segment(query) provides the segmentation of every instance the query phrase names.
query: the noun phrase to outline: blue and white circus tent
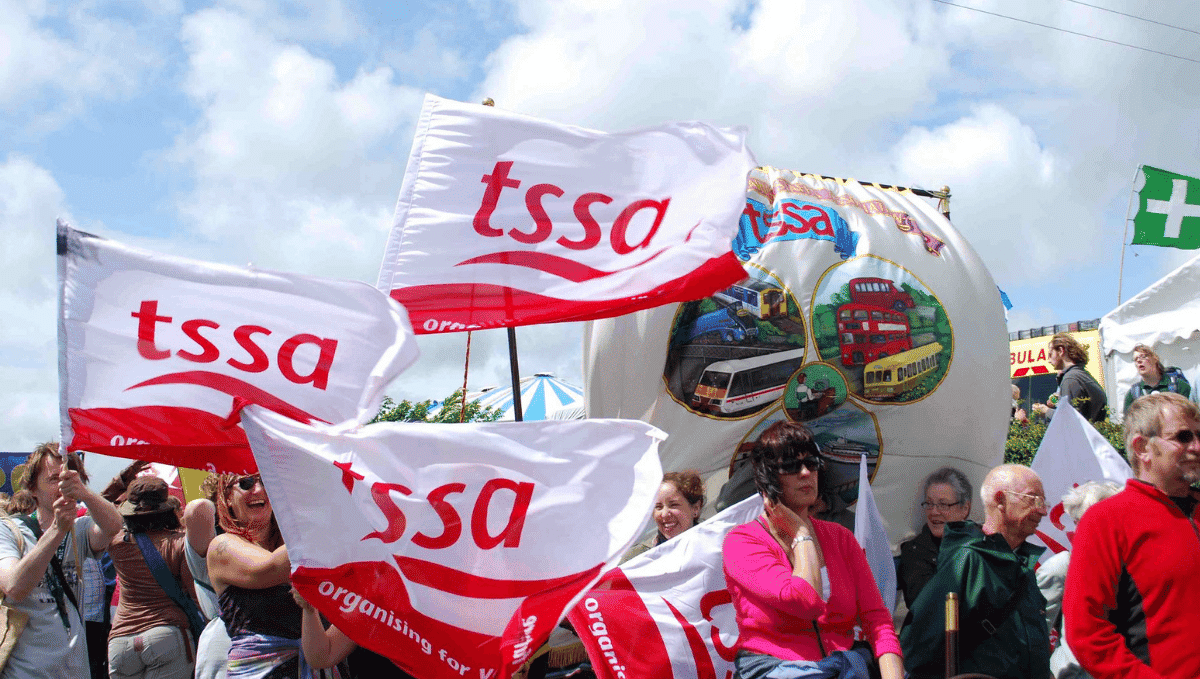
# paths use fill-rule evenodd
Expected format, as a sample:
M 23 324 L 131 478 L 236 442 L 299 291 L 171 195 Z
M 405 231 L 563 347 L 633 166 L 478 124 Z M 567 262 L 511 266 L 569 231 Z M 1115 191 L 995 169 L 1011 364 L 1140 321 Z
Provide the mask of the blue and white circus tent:
M 568 420 L 584 418 L 584 394 L 581 388 L 563 381 L 548 373 L 537 373 L 532 376 L 523 378 L 519 381 L 524 421 L 544 420 Z M 513 421 L 515 417 L 512 390 L 511 386 L 506 388 L 490 387 L 467 395 L 470 401 L 478 401 L 483 407 L 499 407 L 503 413 L 499 421 Z

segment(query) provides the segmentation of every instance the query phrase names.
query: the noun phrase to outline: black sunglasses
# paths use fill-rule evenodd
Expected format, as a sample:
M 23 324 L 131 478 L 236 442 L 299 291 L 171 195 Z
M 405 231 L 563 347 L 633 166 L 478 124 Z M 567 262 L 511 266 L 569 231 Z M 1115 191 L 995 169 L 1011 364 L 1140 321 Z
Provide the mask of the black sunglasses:
M 1189 445 L 1200 436 L 1200 432 L 1187 429 L 1183 429 L 1168 437 L 1159 437 L 1176 442 L 1185 447 Z
M 246 491 L 253 489 L 256 484 L 261 483 L 261 478 L 259 474 L 252 475 L 243 477 L 236 482 L 236 484 L 241 490 Z
M 811 472 L 815 472 L 824 468 L 824 462 L 822 458 L 814 455 L 801 458 L 793 458 L 785 460 L 779 462 L 777 469 L 780 474 L 794 474 L 799 472 L 801 468 L 805 468 Z

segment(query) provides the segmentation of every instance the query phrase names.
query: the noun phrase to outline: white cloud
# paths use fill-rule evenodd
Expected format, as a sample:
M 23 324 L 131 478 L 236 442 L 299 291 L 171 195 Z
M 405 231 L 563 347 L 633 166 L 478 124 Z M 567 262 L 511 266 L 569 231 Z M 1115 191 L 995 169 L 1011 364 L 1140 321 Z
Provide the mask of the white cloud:
M 182 40 L 190 58 L 184 89 L 201 109 L 200 121 L 179 138 L 168 159 L 186 167 L 195 178 L 195 188 L 180 201 L 185 223 L 202 242 L 191 244 L 227 261 L 374 281 L 407 156 L 412 122 L 420 108 L 421 92 L 394 83 L 390 68 L 360 71 L 349 81 L 340 81 L 333 65 L 299 46 L 281 40 L 243 14 L 225 9 L 208 9 L 189 16 L 183 23 Z
M 68 7 L 53 3 L 27 1 L 0 3 L 0 111 L 34 110 L 34 104 L 41 104 L 31 124 L 36 131 L 53 129 L 80 111 L 84 102 L 91 98 L 111 99 L 127 96 L 135 91 L 143 75 L 156 61 L 154 48 L 143 38 L 144 26 L 101 16 L 89 2 Z
M 5 312 L 4 333 L 0 335 L 0 382 L 6 386 L 0 393 L 0 412 L 5 413 L 6 444 L 24 449 L 57 436 L 57 378 L 56 303 L 55 218 L 69 218 L 62 190 L 49 172 L 25 156 L 10 153 L 0 164 L 0 242 L 6 244 L 0 250 L 0 270 L 5 272 L 6 284 L 0 288 L 0 306 Z

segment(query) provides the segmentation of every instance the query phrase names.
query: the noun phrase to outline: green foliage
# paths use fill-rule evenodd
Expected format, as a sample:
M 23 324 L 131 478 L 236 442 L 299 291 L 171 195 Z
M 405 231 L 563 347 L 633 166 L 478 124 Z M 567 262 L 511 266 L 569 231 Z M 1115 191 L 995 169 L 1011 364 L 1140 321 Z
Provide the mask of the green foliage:
M 370 422 L 419 422 L 442 423 L 459 423 L 462 413 L 462 390 L 460 389 L 444 399 L 442 408 L 431 416 L 429 412 L 435 403 L 431 399 L 414 403 L 407 400 L 396 401 L 385 396 L 379 412 Z M 469 422 L 490 422 L 498 420 L 503 412 L 498 408 L 483 408 L 478 402 L 470 401 L 466 404 L 466 416 L 462 421 Z
M 1033 416 L 1025 426 L 1012 420 L 1005 448 L 1004 462 L 1031 465 L 1047 429 L 1048 421 L 1038 416 Z M 1124 436 L 1124 429 L 1121 423 L 1106 420 L 1095 424 L 1096 429 L 1102 434 L 1121 456 L 1125 457 Z

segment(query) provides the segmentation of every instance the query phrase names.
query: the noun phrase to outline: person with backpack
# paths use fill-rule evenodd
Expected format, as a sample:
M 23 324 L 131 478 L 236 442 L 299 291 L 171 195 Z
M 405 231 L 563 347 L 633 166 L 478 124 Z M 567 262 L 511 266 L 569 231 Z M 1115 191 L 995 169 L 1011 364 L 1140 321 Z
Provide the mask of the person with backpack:
M 1137 344 L 1133 350 L 1135 366 L 1142 380 L 1133 385 L 1126 395 L 1124 405 L 1126 411 L 1136 399 L 1149 393 L 1160 392 L 1170 392 L 1177 393 L 1186 398 L 1191 399 L 1191 385 L 1179 367 L 1164 367 L 1158 355 L 1146 344 Z
M 178 517 L 179 502 L 170 496 L 168 484 L 160 476 L 138 476 L 129 484 L 124 501 L 118 508 L 126 526 L 111 541 L 109 549 L 120 585 L 120 597 L 108 641 L 109 673 L 113 679 L 139 679 L 150 676 L 166 679 L 189 679 L 193 674 L 195 659 L 195 639 L 204 625 L 194 598 L 193 578 L 186 564 L 185 549 L 186 536 Z

